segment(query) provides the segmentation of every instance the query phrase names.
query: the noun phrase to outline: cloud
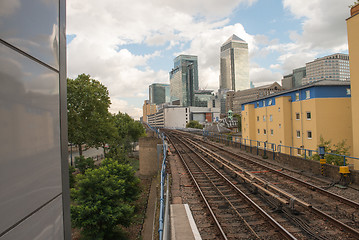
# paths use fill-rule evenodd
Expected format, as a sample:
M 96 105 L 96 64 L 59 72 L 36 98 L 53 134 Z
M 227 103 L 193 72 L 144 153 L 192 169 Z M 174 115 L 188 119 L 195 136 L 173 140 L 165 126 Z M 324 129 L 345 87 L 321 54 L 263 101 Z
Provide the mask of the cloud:
M 253 83 L 256 87 L 263 85 L 270 84 L 277 81 L 279 84 L 283 76 L 281 73 L 277 72 L 272 72 L 271 70 L 264 68 L 261 67 L 256 64 L 251 64 L 250 69 L 250 78 Z
M 136 120 L 139 120 L 142 115 L 142 108 L 136 107 L 132 105 L 129 105 L 128 102 L 117 98 L 112 97 L 111 100 L 112 104 L 111 105 L 110 112 L 115 114 L 119 112 L 126 113 L 132 117 Z

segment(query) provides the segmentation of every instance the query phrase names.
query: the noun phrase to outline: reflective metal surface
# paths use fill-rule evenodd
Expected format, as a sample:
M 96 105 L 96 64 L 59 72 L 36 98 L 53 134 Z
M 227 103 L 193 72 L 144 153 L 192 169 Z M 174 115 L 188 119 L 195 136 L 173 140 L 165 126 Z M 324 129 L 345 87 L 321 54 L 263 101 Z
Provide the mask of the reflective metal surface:
M 10 231 L 1 238 L 1 240 L 10 240 L 24 239 L 48 240 L 60 240 L 64 239 L 62 220 L 63 222 L 62 213 L 62 204 L 61 195 L 51 202 L 17 226 L 16 228 Z
M 0 214 L 1 218 L 0 225 L 0 234 L 18 222 L 57 195 L 61 193 L 61 166 L 59 104 L 59 77 L 58 73 L 32 60 L 0 43 L 0 145 Z
M 59 69 L 59 63 L 58 59 L 59 53 L 59 38 L 58 34 L 59 18 L 59 0 L 34 0 L 30 1 L 26 0 L 1 0 L 0 5 L 0 38 L 5 41 L 51 66 L 56 69 Z

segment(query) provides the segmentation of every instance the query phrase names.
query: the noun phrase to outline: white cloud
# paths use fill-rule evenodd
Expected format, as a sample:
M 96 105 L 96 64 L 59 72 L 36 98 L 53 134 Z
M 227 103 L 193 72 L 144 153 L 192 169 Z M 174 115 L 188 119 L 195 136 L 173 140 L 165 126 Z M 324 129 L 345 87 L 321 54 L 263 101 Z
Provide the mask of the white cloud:
M 114 97 L 112 97 L 111 100 L 112 104 L 111 105 L 110 112 L 115 114 L 119 112 L 124 113 L 126 113 L 132 117 L 136 120 L 139 120 L 142 115 L 142 108 L 136 107 L 132 105 L 129 105 L 128 102 Z
M 256 87 L 263 85 L 270 84 L 274 82 L 277 82 L 281 84 L 281 80 L 283 76 L 281 73 L 277 72 L 272 72 L 271 70 L 264 68 L 260 67 L 256 64 L 251 64 L 250 69 L 250 78 L 253 83 Z

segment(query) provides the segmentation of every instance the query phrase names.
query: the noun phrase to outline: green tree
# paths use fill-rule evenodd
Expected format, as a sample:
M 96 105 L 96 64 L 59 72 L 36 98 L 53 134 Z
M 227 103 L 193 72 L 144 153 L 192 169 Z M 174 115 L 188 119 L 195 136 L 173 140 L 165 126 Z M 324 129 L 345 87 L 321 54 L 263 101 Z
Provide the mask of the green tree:
M 203 129 L 203 125 L 201 125 L 198 121 L 192 120 L 186 124 L 186 128 L 192 128 Z
M 339 155 L 343 155 L 348 156 L 350 147 L 346 146 L 346 140 L 341 141 L 336 144 L 332 144 L 331 140 L 325 140 L 321 135 L 320 137 L 320 143 L 317 147 L 321 146 L 325 147 L 325 152 L 327 153 L 331 153 Z M 325 157 L 327 163 L 339 166 L 343 166 L 344 159 L 343 157 L 329 154 L 326 154 Z M 314 154 L 311 158 L 311 159 L 319 161 L 320 157 L 318 154 Z
M 72 188 L 71 195 L 76 205 L 71 205 L 71 219 L 74 227 L 81 228 L 83 237 L 84 236 L 88 239 L 115 239 L 117 234 L 120 230 L 119 224 L 126 227 L 130 225 L 135 213 L 135 207 L 133 203 L 139 197 L 140 189 L 139 180 L 135 175 L 135 173 L 129 165 L 123 165 L 111 159 L 105 159 L 100 168 L 86 170 L 85 174 L 79 174 L 77 178 L 77 184 L 75 189 Z
M 145 129 L 141 123 L 137 121 L 130 117 L 127 113 L 123 113 L 119 112 L 119 113 L 113 115 L 113 120 L 116 131 L 116 136 L 112 142 L 110 148 L 110 150 L 107 156 L 117 160 L 123 159 L 123 155 L 133 149 L 132 148 L 132 143 L 137 141 L 140 137 L 145 135 Z
M 81 174 L 84 174 L 87 169 L 93 169 L 95 168 L 94 161 L 91 157 L 86 158 L 83 156 L 76 156 L 75 159 L 75 167 L 79 170 Z
M 79 147 L 79 154 L 82 155 L 82 144 L 86 144 L 91 147 L 96 147 L 103 146 L 112 137 L 112 133 L 114 129 L 111 121 L 111 117 L 108 111 L 110 104 L 111 104 L 107 88 L 98 81 L 89 77 L 91 75 L 81 74 L 75 80 L 67 78 L 67 96 L 68 118 L 68 133 L 69 141 Z
M 242 128 L 241 115 L 240 114 L 233 114 L 233 117 L 237 119 L 238 122 L 237 127 L 238 125 L 238 130 L 240 133 Z

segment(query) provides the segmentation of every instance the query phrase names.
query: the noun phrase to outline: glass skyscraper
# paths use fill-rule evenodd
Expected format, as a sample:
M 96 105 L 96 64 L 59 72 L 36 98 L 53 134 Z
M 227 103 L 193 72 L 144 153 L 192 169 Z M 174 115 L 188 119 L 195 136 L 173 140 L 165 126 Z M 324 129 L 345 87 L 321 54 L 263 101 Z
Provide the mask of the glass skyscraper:
M 233 90 L 235 91 L 248 89 L 250 88 L 249 73 L 248 47 L 248 44 L 244 40 L 233 34 L 221 47 L 220 58 L 220 89 L 225 90 Z
M 151 104 L 155 104 L 157 105 L 162 104 L 168 102 L 170 102 L 170 85 L 168 84 L 154 83 L 149 86 L 149 100 Z
M 180 100 L 180 106 L 194 106 L 195 100 L 195 91 L 198 90 L 198 61 L 197 56 L 189 55 L 180 55 L 174 59 L 174 68 L 170 72 L 170 87 L 171 101 Z

